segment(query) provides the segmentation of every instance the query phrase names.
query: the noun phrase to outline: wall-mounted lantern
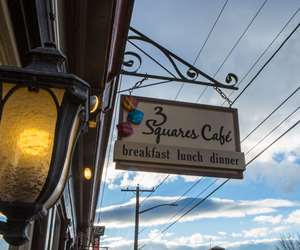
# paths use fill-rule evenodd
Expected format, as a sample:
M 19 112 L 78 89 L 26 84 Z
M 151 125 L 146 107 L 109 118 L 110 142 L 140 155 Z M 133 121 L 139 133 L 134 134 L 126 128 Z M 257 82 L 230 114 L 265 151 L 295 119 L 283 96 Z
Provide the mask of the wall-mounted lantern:
M 68 177 L 73 150 L 80 133 L 87 127 L 90 107 L 89 92 L 90 88 L 88 84 L 74 75 L 63 72 L 63 66 L 64 56 L 51 44 L 45 44 L 44 48 L 36 48 L 29 53 L 30 59 L 28 65 L 23 68 L 0 66 L 0 210 L 7 218 L 7 222 L 0 222 L 0 231 L 7 242 L 13 245 L 21 245 L 27 240 L 26 229 L 29 222 L 37 217 L 45 214 L 47 210 L 58 200 L 63 190 Z

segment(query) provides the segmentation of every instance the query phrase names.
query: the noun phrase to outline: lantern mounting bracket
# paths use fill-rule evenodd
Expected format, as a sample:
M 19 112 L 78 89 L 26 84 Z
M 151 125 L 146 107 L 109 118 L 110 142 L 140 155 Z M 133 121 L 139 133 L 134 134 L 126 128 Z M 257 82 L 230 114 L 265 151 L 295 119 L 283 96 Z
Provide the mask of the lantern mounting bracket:
M 221 91 L 220 88 L 238 90 L 237 86 L 238 78 L 235 74 L 231 73 L 228 74 L 225 79 L 225 83 L 220 82 L 202 71 L 183 59 L 178 56 L 169 50 L 134 28 L 130 27 L 131 34 L 128 36 L 127 41 L 135 50 L 126 50 L 124 54 L 123 62 L 123 66 L 121 70 L 121 74 L 131 76 L 133 76 L 151 79 L 158 79 L 171 82 L 173 81 L 193 84 L 202 85 L 213 87 L 217 90 Z M 143 62 L 142 55 L 147 57 L 156 64 L 162 69 L 169 74 L 166 76 L 139 72 Z M 170 66 L 166 67 L 157 59 L 152 56 L 139 46 L 136 42 L 141 42 L 144 44 L 150 45 L 162 53 L 162 54 L 167 60 L 170 64 Z M 201 79 L 205 79 L 204 81 Z

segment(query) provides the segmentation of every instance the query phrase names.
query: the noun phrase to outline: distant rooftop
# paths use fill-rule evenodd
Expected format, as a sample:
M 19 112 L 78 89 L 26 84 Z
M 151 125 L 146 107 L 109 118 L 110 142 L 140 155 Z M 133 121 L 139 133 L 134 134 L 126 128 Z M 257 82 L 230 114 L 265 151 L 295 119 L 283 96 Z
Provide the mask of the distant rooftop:
M 216 246 L 209 249 L 210 250 L 224 250 L 226 249 L 218 246 Z

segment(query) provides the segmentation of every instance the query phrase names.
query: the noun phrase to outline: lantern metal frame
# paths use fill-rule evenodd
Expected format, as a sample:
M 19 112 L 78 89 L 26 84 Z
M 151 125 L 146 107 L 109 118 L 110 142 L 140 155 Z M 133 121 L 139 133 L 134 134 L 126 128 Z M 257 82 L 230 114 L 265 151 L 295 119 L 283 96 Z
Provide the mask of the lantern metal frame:
M 8 66 L 0 66 L 0 125 L 3 106 L 12 93 L 20 88 L 27 88 L 32 91 L 46 90 L 52 97 L 57 109 L 57 118 L 51 160 L 47 177 L 43 187 L 38 197 L 34 203 L 0 201 L 0 210 L 7 218 L 7 222 L 0 222 L 0 231 L 8 243 L 14 245 L 20 245 L 24 243 L 28 240 L 27 231 L 27 227 L 30 221 L 41 216 L 46 215 L 48 209 L 58 200 L 61 195 L 65 185 L 70 167 L 70 162 L 72 159 L 72 151 L 81 133 L 88 128 L 90 104 L 90 87 L 86 82 L 74 75 L 63 72 L 64 67 L 63 63 L 65 59 L 64 55 L 51 44 L 47 43 L 44 47 L 37 48 L 29 52 L 29 63 L 23 68 Z M 60 106 L 51 88 L 57 88 L 65 90 L 64 96 Z M 2 84 L 7 82 L 15 85 L 2 100 Z M 71 133 L 74 129 L 74 122 L 79 119 L 78 132 L 74 137 Z M 70 145 L 70 141 L 73 141 L 73 145 Z

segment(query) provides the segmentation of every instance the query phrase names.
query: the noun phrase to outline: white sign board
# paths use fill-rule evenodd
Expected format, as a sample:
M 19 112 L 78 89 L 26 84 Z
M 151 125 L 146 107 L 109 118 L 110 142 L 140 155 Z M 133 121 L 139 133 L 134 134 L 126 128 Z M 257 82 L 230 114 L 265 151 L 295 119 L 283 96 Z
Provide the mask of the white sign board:
M 238 124 L 238 118 L 236 109 L 170 101 L 141 97 L 123 96 L 121 98 L 120 115 L 118 128 L 119 132 L 118 140 L 115 145 L 114 158 L 117 169 L 125 169 L 179 174 L 188 175 L 197 175 L 236 178 L 242 178 L 245 167 L 245 163 L 244 154 L 240 152 L 240 142 Z

